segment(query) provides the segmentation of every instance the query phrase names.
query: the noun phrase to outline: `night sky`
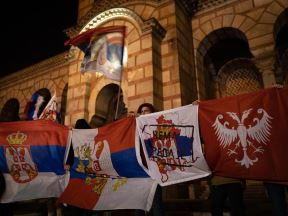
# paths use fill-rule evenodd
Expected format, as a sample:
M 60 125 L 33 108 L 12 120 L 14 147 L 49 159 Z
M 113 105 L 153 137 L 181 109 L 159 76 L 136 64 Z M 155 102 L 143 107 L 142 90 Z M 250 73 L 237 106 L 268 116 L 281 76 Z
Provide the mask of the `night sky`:
M 2 9 L 0 14 L 1 38 L 2 45 L 1 46 L 0 69 L 0 77 L 7 75 L 60 53 L 61 53 L 70 48 L 69 46 L 64 46 L 64 43 L 68 38 L 63 31 L 68 28 L 76 24 L 77 20 L 78 0 L 50 0 L 46 1 L 32 0 L 28 0 L 24 1 L 5 1 L 0 9 Z

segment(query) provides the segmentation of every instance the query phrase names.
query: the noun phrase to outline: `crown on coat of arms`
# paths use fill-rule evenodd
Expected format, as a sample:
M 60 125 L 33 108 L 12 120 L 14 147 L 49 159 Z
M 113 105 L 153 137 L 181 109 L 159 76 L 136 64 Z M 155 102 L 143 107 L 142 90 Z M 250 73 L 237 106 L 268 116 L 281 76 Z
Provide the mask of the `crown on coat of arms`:
M 7 140 L 9 144 L 13 145 L 17 145 L 17 144 L 19 145 L 24 143 L 27 138 L 27 135 L 18 131 L 16 132 L 18 133 L 13 133 L 7 136 L 6 140 Z

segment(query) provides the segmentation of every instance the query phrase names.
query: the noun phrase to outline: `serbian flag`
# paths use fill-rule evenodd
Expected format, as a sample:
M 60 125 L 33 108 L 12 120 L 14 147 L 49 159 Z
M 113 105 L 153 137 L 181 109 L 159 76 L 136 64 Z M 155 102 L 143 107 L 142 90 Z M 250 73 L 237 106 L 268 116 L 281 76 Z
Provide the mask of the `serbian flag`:
M 73 129 L 72 134 L 72 144 L 74 152 L 74 162 L 71 168 L 69 184 L 57 202 L 65 203 L 85 209 L 100 210 L 127 209 L 142 209 L 148 211 L 151 207 L 157 183 L 150 178 L 140 166 L 137 162 L 135 150 L 135 118 L 129 117 L 112 123 L 97 129 Z
M 84 58 L 81 64 L 80 69 L 81 73 L 88 72 L 96 72 L 101 73 L 111 80 L 121 81 L 121 76 L 124 46 L 125 32 L 125 26 L 114 26 L 112 27 L 107 27 L 97 28 L 91 29 L 73 38 L 66 42 L 66 44 L 71 44 L 77 46 L 85 53 Z
M 229 97 L 216 100 L 204 101 L 199 103 L 199 110 L 201 133 L 204 140 L 205 154 L 208 164 L 215 174 L 220 176 L 270 181 L 288 181 L 288 167 L 287 163 L 288 147 L 287 142 L 288 120 L 288 89 L 283 89 L 269 88 L 271 89 L 260 90 L 256 92 Z
M 58 197 L 63 191 L 68 182 L 68 179 L 65 173 L 64 166 L 64 158 L 67 142 L 69 139 L 69 129 L 63 126 L 50 121 L 40 120 L 35 121 L 11 122 L 0 123 L 0 167 L 1 171 L 4 175 L 6 183 L 6 188 L 5 192 L 1 198 L 1 202 L 5 203 L 39 198 Z
M 147 165 L 147 171 L 152 178 L 157 180 L 158 183 L 162 186 L 169 185 L 192 180 L 208 176 L 211 173 L 209 169 L 202 152 L 198 124 L 198 106 L 190 105 L 185 106 L 160 112 L 143 115 L 137 118 L 137 128 L 140 138 Z M 140 162 L 141 159 L 140 150 L 141 150 L 139 145 L 137 145 L 137 155 Z
M 37 120 L 38 118 L 38 113 L 41 106 L 45 101 L 44 102 L 44 97 L 38 94 L 39 93 L 34 93 L 31 98 L 27 103 L 24 110 L 25 119 L 28 120 Z
M 56 122 L 57 122 L 57 99 L 56 94 L 54 94 L 42 112 L 39 117 L 39 119 L 43 119 L 50 120 Z

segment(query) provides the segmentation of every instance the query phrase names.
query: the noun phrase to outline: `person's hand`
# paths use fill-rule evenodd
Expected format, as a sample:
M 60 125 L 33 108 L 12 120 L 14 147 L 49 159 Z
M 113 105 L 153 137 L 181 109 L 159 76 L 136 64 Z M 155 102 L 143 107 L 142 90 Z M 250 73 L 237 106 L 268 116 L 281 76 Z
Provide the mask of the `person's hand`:
M 201 100 L 196 99 L 198 100 L 193 101 L 192 104 L 193 105 L 198 105 L 200 101 Z
M 138 117 L 139 115 L 140 114 L 133 112 L 135 111 L 130 111 L 129 113 L 128 111 L 127 117 Z
M 64 170 L 67 171 L 71 170 L 70 169 L 70 165 L 66 164 L 64 166 Z
M 279 84 L 273 84 L 272 87 L 279 88 L 283 88 L 283 85 Z

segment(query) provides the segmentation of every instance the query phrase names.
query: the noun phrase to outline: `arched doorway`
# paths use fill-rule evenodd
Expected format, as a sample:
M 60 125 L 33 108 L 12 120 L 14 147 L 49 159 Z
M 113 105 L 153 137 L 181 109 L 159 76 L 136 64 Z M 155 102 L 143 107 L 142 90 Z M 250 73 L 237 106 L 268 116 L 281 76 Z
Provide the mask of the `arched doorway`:
M 198 72 L 202 78 L 204 85 L 199 87 L 204 93 L 204 99 L 209 99 L 216 98 L 227 95 L 232 95 L 226 91 L 230 91 L 230 88 L 225 88 L 225 93 L 222 85 L 226 85 L 226 83 L 223 83 L 223 73 L 219 76 L 220 69 L 224 70 L 226 75 L 225 78 L 225 82 L 229 80 L 230 86 L 232 83 L 232 76 L 228 80 L 227 76 L 229 74 L 234 76 L 233 81 L 237 77 L 239 77 L 239 70 L 241 67 L 241 63 L 245 62 L 246 66 L 242 66 L 252 68 L 253 62 L 251 61 L 252 55 L 250 51 L 247 39 L 244 33 L 237 29 L 230 27 L 225 27 L 212 32 L 206 37 L 203 40 L 200 44 L 197 51 L 197 58 L 198 64 L 197 68 Z M 238 65 L 233 69 L 234 72 L 237 67 L 237 73 L 228 73 L 228 70 L 232 70 L 232 68 L 229 62 L 234 61 Z M 229 64 L 226 66 L 224 65 Z
M 18 121 L 20 120 L 19 115 L 19 109 L 20 105 L 19 101 L 15 98 L 11 98 L 13 99 L 9 99 L 4 105 L 1 111 L 0 116 L 0 122 L 14 121 Z
M 127 116 L 127 109 L 123 99 L 122 89 L 120 89 L 120 93 L 117 116 L 116 113 L 118 97 L 119 87 L 117 84 L 108 84 L 102 88 L 98 94 L 97 99 L 96 97 L 95 115 L 104 120 L 102 122 L 109 123 L 115 120 L 115 116 L 117 120 L 118 119 L 122 118 Z

